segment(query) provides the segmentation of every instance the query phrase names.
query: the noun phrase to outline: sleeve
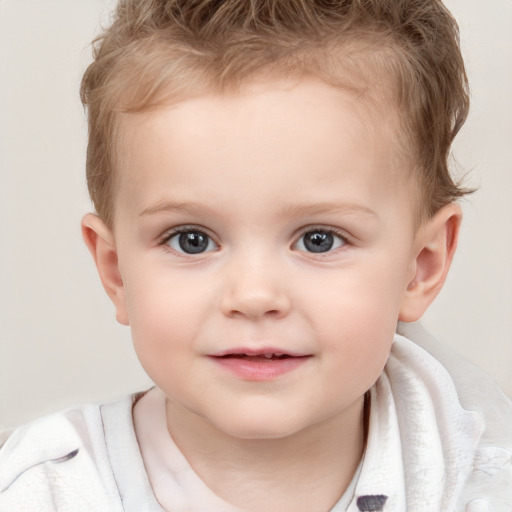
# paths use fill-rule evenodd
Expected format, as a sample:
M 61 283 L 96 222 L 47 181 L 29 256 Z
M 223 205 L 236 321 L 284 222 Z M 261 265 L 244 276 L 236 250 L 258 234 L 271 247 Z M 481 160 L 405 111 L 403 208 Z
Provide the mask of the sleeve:
M 96 455 L 92 438 L 94 434 L 90 428 L 90 418 L 80 410 L 47 417 L 10 432 L 0 433 L 0 512 L 77 512 L 104 511 L 121 512 L 122 508 L 115 486 L 109 476 L 109 470 Z

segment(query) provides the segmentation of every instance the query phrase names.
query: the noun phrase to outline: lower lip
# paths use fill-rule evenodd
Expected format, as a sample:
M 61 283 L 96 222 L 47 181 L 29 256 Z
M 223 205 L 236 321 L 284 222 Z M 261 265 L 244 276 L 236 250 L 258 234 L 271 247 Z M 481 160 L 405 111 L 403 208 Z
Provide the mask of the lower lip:
M 308 361 L 310 356 L 292 357 L 280 359 L 270 359 L 267 361 L 256 361 L 248 359 L 232 357 L 212 357 L 216 364 L 240 378 L 250 381 L 266 381 L 274 379 L 297 369 Z

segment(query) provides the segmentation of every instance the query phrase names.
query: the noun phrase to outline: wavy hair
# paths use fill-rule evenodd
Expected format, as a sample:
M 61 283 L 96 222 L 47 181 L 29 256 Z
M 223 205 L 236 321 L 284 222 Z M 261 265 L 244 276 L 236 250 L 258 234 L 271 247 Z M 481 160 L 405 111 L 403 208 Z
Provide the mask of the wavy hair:
M 452 141 L 467 117 L 469 105 L 468 83 L 460 50 L 458 27 L 453 17 L 440 0 L 120 0 L 110 25 L 93 43 L 94 59 L 84 74 L 81 86 L 81 98 L 88 111 L 89 137 L 86 168 L 89 192 L 97 212 L 107 224 L 112 225 L 115 183 L 119 173 L 115 172 L 116 136 L 120 113 L 148 111 L 166 102 L 173 102 L 204 91 L 233 89 L 258 74 L 285 77 L 315 76 L 333 85 L 352 88 L 363 94 L 384 83 L 392 85 L 390 93 L 399 110 L 402 128 L 407 141 L 407 150 L 419 180 L 419 197 L 422 213 L 431 215 L 441 207 L 470 192 L 454 182 L 449 172 L 448 159 Z

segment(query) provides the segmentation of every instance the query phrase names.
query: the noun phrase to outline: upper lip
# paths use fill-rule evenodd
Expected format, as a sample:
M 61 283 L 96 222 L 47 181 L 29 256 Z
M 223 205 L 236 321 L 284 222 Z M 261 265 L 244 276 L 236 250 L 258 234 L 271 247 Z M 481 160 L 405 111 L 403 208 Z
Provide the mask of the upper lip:
M 261 347 L 257 348 L 241 347 L 235 347 L 237 348 L 232 348 L 210 354 L 211 357 L 222 357 L 232 355 L 262 356 L 268 355 L 281 356 L 283 355 L 291 357 L 304 357 L 310 354 L 299 353 L 290 351 L 289 350 L 275 347 Z

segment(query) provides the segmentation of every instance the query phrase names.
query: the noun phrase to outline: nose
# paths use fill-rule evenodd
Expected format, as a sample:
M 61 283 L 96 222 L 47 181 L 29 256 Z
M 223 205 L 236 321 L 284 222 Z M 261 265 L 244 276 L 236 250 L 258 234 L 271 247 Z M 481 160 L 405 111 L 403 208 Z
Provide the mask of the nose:
M 287 290 L 286 280 L 273 261 L 251 258 L 230 267 L 224 278 L 221 306 L 222 312 L 229 317 L 243 317 L 254 320 L 266 317 L 280 318 L 284 317 L 289 313 L 291 306 L 290 300 Z

